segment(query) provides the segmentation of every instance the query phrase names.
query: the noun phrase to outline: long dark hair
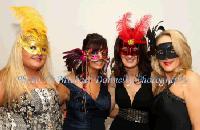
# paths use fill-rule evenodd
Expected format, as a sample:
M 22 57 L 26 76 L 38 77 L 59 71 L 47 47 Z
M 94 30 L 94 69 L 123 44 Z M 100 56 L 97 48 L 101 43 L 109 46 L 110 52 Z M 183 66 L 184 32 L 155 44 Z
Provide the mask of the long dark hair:
M 107 42 L 107 40 L 102 36 L 96 33 L 91 33 L 93 34 L 88 34 L 84 40 L 83 41 L 82 50 L 85 51 L 89 49 L 96 50 L 104 49 L 108 49 Z M 74 70 L 76 76 L 78 76 L 84 79 L 86 78 L 86 74 L 84 73 L 88 73 L 86 71 L 86 65 L 84 62 L 83 64 L 79 66 L 76 70 Z
M 120 55 L 120 48 L 123 47 L 123 41 L 118 37 L 115 42 L 114 49 L 114 67 L 113 69 L 115 78 L 116 77 L 123 77 L 125 76 L 127 72 L 126 71 Z M 137 45 L 139 49 L 139 62 L 138 64 L 139 74 L 142 75 L 150 74 L 152 70 L 151 65 L 150 58 L 147 53 L 147 45 L 145 44 L 139 44 L 141 45 Z

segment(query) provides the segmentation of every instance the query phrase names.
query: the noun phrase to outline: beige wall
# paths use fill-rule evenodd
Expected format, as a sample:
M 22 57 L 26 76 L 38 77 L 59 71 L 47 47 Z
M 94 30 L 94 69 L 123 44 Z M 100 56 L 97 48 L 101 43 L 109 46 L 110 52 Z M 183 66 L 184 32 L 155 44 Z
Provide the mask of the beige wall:
M 10 6 L 19 5 L 27 5 L 32 6 L 38 9 L 44 17 L 46 23 L 48 27 L 49 38 L 52 49 L 52 60 L 53 64 L 54 76 L 57 78 L 60 74 L 63 75 L 63 71 L 65 70 L 64 63 L 62 59 L 62 52 L 76 47 L 81 47 L 83 38 L 89 33 L 96 32 L 101 34 L 107 38 L 109 46 L 109 54 L 112 58 L 113 54 L 113 49 L 114 41 L 117 35 L 116 30 L 116 22 L 123 13 L 130 11 L 134 14 L 134 18 L 139 18 L 145 14 L 149 14 L 153 15 L 153 19 L 152 24 L 156 24 L 160 20 L 164 20 L 166 28 L 175 28 L 183 32 L 186 36 L 192 49 L 193 61 L 193 67 L 196 71 L 200 72 L 200 67 L 198 66 L 200 63 L 199 57 L 200 51 L 199 44 L 200 46 L 200 37 L 198 36 L 198 32 L 200 28 L 199 22 L 200 23 L 198 11 L 198 6 L 200 3 L 196 0 L 136 0 L 0 0 L 0 69 L 6 64 L 10 51 L 11 47 L 15 40 L 17 29 L 16 25 L 17 21 L 15 19 L 12 15 L 9 9 Z

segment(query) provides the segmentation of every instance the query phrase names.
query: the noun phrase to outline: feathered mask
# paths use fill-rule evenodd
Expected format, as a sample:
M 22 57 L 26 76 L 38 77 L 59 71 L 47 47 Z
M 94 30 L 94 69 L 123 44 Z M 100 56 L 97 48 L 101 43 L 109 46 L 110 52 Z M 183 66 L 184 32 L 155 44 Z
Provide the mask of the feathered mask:
M 78 48 L 77 48 L 75 49 L 74 49 L 70 51 L 63 52 L 64 56 L 63 55 L 63 59 L 65 59 L 65 62 L 68 69 L 70 70 L 74 69 L 72 70 L 77 70 L 78 68 L 81 64 L 85 64 L 86 58 L 86 53 L 82 50 Z
M 130 21 L 131 13 L 129 12 L 125 14 L 124 14 L 122 19 L 120 19 L 117 23 L 117 30 L 119 33 L 119 38 L 126 44 L 131 45 L 129 46 L 136 44 L 146 44 L 146 41 L 144 37 L 145 36 L 148 29 L 150 25 L 151 15 L 147 15 L 143 16 L 139 22 L 136 22 L 135 26 L 133 27 L 134 28 L 130 27 L 131 19 Z
M 150 28 L 148 29 L 146 37 L 148 38 L 149 50 L 148 54 L 151 55 L 155 55 L 156 49 L 156 34 L 160 29 L 160 31 L 164 31 L 165 30 L 164 26 L 160 26 L 158 25 L 164 21 L 160 21 L 158 24 L 151 29 Z
M 79 76 L 82 78 L 86 78 L 87 74 L 87 66 L 88 60 L 93 61 L 97 61 L 101 59 L 102 60 L 106 63 L 107 63 L 105 67 L 106 67 L 106 70 L 102 70 L 106 73 L 105 71 L 107 70 L 107 64 L 109 64 L 109 57 L 107 55 L 107 49 L 103 50 L 97 50 L 89 49 L 85 51 L 82 50 L 78 48 L 74 49 L 70 51 L 63 52 L 64 56 L 63 55 L 63 59 L 65 59 L 66 66 L 70 72 L 72 69 L 75 73 L 76 71 L 80 66 L 81 64 L 82 68 L 82 72 L 83 71 L 81 75 Z M 99 56 L 99 53 L 101 53 L 101 56 Z
M 21 6 L 19 7 L 13 7 L 11 8 L 14 12 L 17 19 L 19 20 L 21 29 L 21 34 L 19 40 L 18 38 L 19 42 L 26 51 L 32 54 L 48 54 L 48 46 L 47 44 L 48 42 L 46 34 L 47 33 L 47 29 L 45 25 L 41 16 L 38 11 L 31 7 L 25 6 Z
M 20 26 L 23 33 L 25 33 L 33 29 L 37 30 L 38 32 L 46 34 L 47 30 L 47 29 L 43 21 L 43 18 L 42 17 L 37 10 L 31 7 L 27 6 L 22 6 L 18 7 L 11 7 L 11 9 L 15 12 L 15 16 L 19 19 L 20 23 Z

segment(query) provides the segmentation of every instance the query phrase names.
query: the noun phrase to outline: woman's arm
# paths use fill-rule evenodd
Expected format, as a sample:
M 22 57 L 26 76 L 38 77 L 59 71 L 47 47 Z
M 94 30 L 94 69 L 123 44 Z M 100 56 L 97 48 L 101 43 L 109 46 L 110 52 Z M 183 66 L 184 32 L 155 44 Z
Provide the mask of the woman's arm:
M 115 82 L 112 81 L 114 80 L 111 80 L 108 86 L 108 90 L 111 96 L 111 108 L 110 112 L 111 110 L 110 117 L 114 118 L 117 114 L 118 112 L 117 108 L 115 108 L 115 103 L 116 105 L 115 100 L 115 86 L 116 88 Z M 110 78 L 112 79 L 115 77 Z
M 188 109 L 189 115 L 192 125 L 193 130 L 200 130 L 200 77 L 199 75 L 194 73 L 195 72 L 188 72 L 190 73 L 186 74 L 187 80 L 187 86 L 184 87 L 184 98 L 186 102 L 187 108 Z
M 118 115 L 119 109 L 118 105 L 116 104 L 113 109 L 110 113 L 109 117 L 110 116 L 112 118 L 114 118 Z
M 60 98 L 61 105 L 62 104 L 63 104 L 67 101 L 69 100 L 70 94 L 70 90 L 61 83 L 57 84 L 56 82 L 56 88 L 59 94 Z

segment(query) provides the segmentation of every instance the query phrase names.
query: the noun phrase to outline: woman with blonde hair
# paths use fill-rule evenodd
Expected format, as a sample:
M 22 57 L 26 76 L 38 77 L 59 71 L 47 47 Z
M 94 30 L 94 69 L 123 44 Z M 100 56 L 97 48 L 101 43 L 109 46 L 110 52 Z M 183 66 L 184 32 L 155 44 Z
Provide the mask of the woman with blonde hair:
M 50 51 L 47 36 L 47 30 L 43 22 L 41 17 L 37 11 L 33 8 L 23 6 L 25 7 L 14 7 L 12 8 L 16 14 L 16 17 L 20 20 L 21 30 L 20 34 L 15 43 L 12 49 L 10 57 L 7 64 L 0 72 L 0 91 L 2 96 L 0 98 L 0 125 L 2 129 L 23 130 L 30 130 L 34 129 L 39 130 L 57 130 L 61 129 L 61 117 L 59 99 L 58 95 L 56 91 L 55 82 L 50 73 L 48 67 L 48 62 L 50 54 L 49 49 Z
M 152 59 L 152 66 L 153 70 L 152 76 L 154 80 L 153 81 L 155 92 L 154 94 L 156 95 L 152 110 L 155 117 L 155 125 L 154 130 L 200 130 L 200 112 L 199 114 L 200 106 L 200 86 L 199 88 L 200 80 L 200 76 L 194 72 L 193 72 L 191 68 L 192 64 L 191 50 L 184 35 L 180 32 L 176 30 L 165 30 L 156 37 L 156 55 Z

